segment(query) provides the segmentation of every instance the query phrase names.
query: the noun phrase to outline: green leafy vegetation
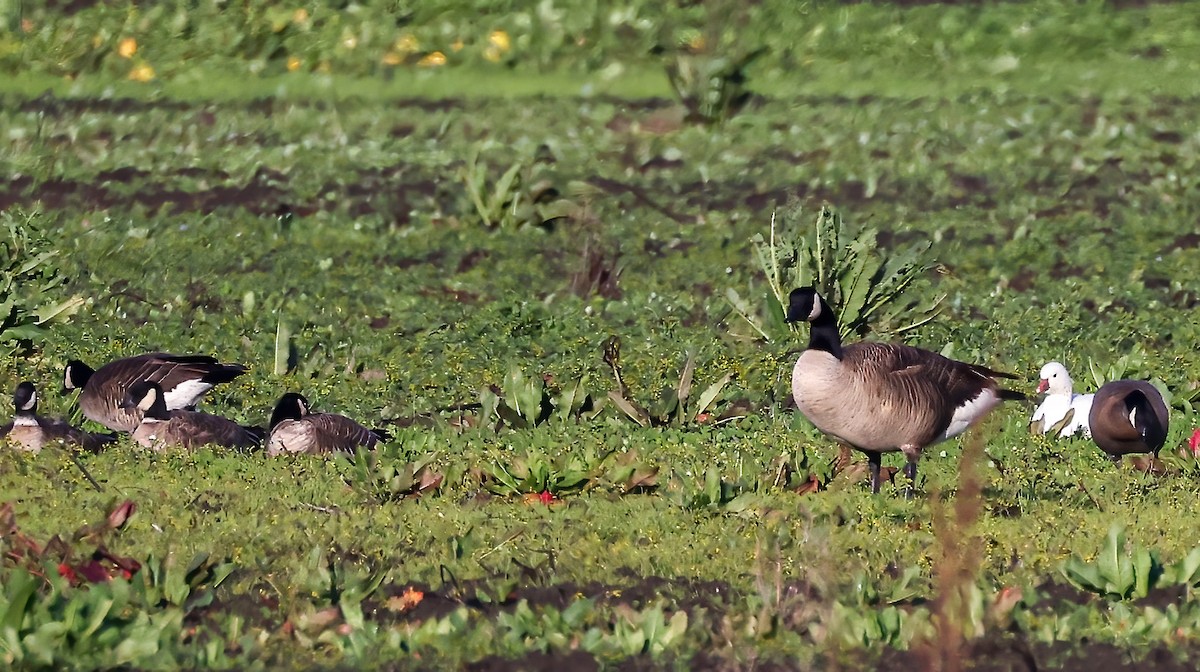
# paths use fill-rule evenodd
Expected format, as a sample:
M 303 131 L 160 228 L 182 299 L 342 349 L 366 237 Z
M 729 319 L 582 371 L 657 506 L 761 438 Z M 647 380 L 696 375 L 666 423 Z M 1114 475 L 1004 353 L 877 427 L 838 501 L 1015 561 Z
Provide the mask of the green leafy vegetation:
M 989 664 L 1064 670 L 1111 660 L 1192 670 L 1200 656 L 1198 463 L 1188 444 L 1200 389 L 1196 129 L 1200 32 L 1187 3 L 986 5 L 587 2 L 520 3 L 193 3 L 0 3 L 1 231 L 6 239 L 0 385 L 36 382 L 41 413 L 90 425 L 56 389 L 68 359 L 96 364 L 150 350 L 212 354 L 251 370 L 205 397 L 201 409 L 261 427 L 281 393 L 294 389 L 394 438 L 360 455 L 266 457 L 223 450 L 148 454 L 126 437 L 100 455 L 0 450 L 0 662 L 15 669 L 528 669 L 962 669 Z M 860 455 L 840 450 L 791 409 L 789 374 L 807 333 L 781 321 L 788 291 L 817 284 L 838 309 L 846 339 L 895 339 L 1024 376 L 1011 384 L 1032 395 L 1040 365 L 1058 359 L 1075 373 L 1078 393 L 1120 376 L 1154 380 L 1173 407 L 1162 463 L 1111 463 L 1089 441 L 1028 435 L 1030 405 L 1004 404 L 973 432 L 925 451 L 923 499 L 902 499 L 903 478 L 870 496 Z
M 58 263 L 59 251 L 53 248 L 38 226 L 41 215 L 36 212 L 26 213 L 13 209 L 0 212 L 0 224 L 3 228 L 3 266 L 0 270 L 0 345 L 12 351 L 31 348 L 43 338 L 51 325 L 64 323 L 85 304 L 84 297 L 77 295 L 61 298 L 67 278 Z

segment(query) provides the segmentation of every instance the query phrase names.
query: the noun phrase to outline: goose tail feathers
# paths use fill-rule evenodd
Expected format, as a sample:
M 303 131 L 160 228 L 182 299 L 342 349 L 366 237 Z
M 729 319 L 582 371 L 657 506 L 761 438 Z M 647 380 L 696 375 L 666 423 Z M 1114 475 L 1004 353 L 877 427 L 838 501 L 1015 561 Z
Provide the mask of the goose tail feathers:
M 982 365 L 969 364 L 970 368 L 976 372 L 990 378 L 1000 378 L 1014 380 L 1020 379 L 1021 377 L 1015 374 L 994 370 Z
M 1010 401 L 1023 401 L 1027 399 L 1027 395 L 1022 392 L 1004 389 L 998 389 L 998 395 L 1001 400 Z

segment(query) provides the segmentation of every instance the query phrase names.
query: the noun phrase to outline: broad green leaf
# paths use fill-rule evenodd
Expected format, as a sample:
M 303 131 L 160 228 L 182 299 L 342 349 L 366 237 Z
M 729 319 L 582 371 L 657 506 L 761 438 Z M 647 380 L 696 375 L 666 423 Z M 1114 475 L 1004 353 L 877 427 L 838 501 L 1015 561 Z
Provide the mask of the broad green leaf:
M 621 395 L 617 391 L 613 390 L 608 393 L 609 399 L 623 412 L 631 419 L 641 426 L 646 427 L 650 425 L 650 417 L 645 411 Z
M 38 325 L 43 325 L 49 323 L 60 323 L 76 313 L 88 302 L 81 295 L 75 295 L 63 301 L 42 306 L 35 310 Z
M 1125 548 L 1125 542 L 1124 527 L 1119 524 L 1113 524 L 1108 531 L 1105 543 L 1099 554 L 1096 565 L 1102 579 L 1118 591 L 1124 586 L 1132 586 L 1132 568 L 1123 568 L 1122 558 Z
M 733 379 L 734 372 L 727 372 L 724 376 L 705 389 L 698 399 L 695 412 L 692 416 L 693 420 L 701 414 L 704 413 L 720 394 L 723 388 Z

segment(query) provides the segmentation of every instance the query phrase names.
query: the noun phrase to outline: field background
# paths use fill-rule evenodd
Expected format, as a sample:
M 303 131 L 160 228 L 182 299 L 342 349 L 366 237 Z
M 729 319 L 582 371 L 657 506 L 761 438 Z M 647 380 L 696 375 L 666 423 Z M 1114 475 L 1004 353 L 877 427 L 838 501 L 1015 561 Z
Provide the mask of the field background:
M 102 455 L 0 453 L 5 558 L 0 591 L 0 661 L 19 667 L 465 669 L 1036 669 L 1117 663 L 1193 669 L 1197 658 L 1200 466 L 1179 451 L 1191 434 L 1200 383 L 1198 253 L 1200 242 L 1200 12 L 1187 3 L 904 4 L 560 2 L 101 3 L 0 1 L 0 236 L 6 236 L 0 387 L 37 383 L 43 414 L 80 419 L 71 399 L 57 393 L 67 359 L 99 363 L 150 350 L 206 353 L 251 367 L 250 374 L 209 394 L 204 409 L 260 425 L 286 390 L 395 434 L 374 459 L 273 459 L 215 450 L 146 455 L 126 439 Z M 1029 436 L 1030 404 L 1007 404 L 971 434 L 927 451 L 915 500 L 902 498 L 902 477 L 878 495 L 790 405 L 789 371 L 808 334 L 771 321 L 773 296 L 751 238 L 809 236 L 823 205 L 840 212 L 848 237 L 874 228 L 881 257 L 917 248 L 925 271 L 898 306 L 940 306 L 933 320 L 896 337 L 901 318 L 862 330 L 1018 374 L 1031 396 L 1042 362 L 1063 361 L 1084 390 L 1115 377 L 1153 378 L 1172 398 L 1172 429 L 1161 470 L 1113 467 L 1090 442 Z M 83 567 L 98 544 L 143 566 L 132 578 L 70 585 L 60 566 Z M 616 337 L 626 397 L 657 417 L 642 427 L 608 393 L 621 390 L 604 353 Z M 127 499 L 138 509 L 117 531 L 73 533 Z M 681 408 L 671 398 L 686 370 L 694 389 Z

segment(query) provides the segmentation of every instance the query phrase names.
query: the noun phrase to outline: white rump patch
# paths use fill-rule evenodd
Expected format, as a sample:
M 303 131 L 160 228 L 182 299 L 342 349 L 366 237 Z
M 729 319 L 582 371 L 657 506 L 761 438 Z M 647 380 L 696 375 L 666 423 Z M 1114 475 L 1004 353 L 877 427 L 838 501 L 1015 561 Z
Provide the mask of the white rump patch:
M 214 385 L 193 379 L 183 382 L 169 390 L 164 390 L 164 400 L 168 410 L 176 410 L 190 407 L 195 405 L 199 398 L 211 389 Z
M 941 439 L 948 439 L 961 433 L 983 417 L 999 403 L 999 397 L 994 390 L 985 388 L 976 398 L 970 400 L 956 408 L 948 426 L 943 434 Z

